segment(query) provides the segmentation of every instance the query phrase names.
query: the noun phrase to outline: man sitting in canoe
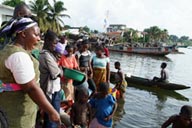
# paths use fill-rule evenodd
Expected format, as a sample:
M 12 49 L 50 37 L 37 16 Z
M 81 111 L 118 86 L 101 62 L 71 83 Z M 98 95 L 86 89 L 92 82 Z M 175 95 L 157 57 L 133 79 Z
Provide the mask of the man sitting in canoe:
M 161 77 L 160 78 L 155 76 L 153 79 L 153 81 L 158 82 L 168 82 L 168 75 L 165 69 L 167 67 L 167 63 L 163 62 L 161 65 L 161 74 L 160 72 Z

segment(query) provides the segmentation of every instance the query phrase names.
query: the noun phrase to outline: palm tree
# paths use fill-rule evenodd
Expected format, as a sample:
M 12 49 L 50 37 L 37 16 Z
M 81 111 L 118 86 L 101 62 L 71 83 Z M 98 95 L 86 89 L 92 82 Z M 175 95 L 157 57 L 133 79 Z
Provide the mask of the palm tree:
M 161 41 L 163 41 L 163 42 L 167 41 L 169 37 L 167 29 L 165 29 L 161 31 Z
M 53 6 L 52 7 L 49 3 L 49 8 L 47 20 L 52 24 L 51 27 L 51 29 L 57 32 L 58 33 L 60 32 L 60 28 L 61 24 L 64 25 L 64 23 L 62 19 L 62 17 L 66 17 L 70 18 L 70 16 L 66 14 L 62 14 L 62 12 L 68 10 L 64 7 L 64 3 L 61 1 L 59 1 L 53 0 L 54 4 L 53 2 Z
M 8 6 L 14 7 L 19 4 L 23 2 L 23 0 L 6 0 L 1 4 L 5 5 L 9 5 Z
M 156 26 L 152 26 L 152 27 L 146 29 L 143 31 L 148 33 L 147 37 L 148 36 L 150 42 L 159 41 L 160 41 L 161 37 L 161 29 L 160 28 Z
M 48 14 L 47 13 L 49 10 L 49 4 L 48 0 L 35 0 L 37 1 L 32 2 L 34 1 L 30 1 L 30 3 L 31 11 L 36 14 L 36 17 L 41 30 L 41 31 L 45 32 L 49 27 L 49 24 L 46 19 Z

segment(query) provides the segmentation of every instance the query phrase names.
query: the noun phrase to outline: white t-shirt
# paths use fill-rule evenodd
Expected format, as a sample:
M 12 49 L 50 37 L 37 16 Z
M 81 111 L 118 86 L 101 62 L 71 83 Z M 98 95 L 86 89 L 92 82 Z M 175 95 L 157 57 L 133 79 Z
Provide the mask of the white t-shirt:
M 15 81 L 19 84 L 25 84 L 29 82 L 35 78 L 35 74 L 34 67 L 33 63 L 30 57 L 27 53 L 21 52 L 17 52 L 9 56 L 7 60 L 5 62 L 6 69 L 7 67 L 13 74 Z

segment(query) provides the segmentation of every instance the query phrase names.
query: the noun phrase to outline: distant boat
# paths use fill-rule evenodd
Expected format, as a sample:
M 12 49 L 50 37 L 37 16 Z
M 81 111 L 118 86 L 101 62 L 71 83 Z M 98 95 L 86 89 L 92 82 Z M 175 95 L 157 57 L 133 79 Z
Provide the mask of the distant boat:
M 155 87 L 167 90 L 179 90 L 188 89 L 191 87 L 189 86 L 178 84 L 173 83 L 161 82 L 155 82 L 148 79 L 135 76 L 129 76 L 131 77 L 126 76 L 125 78 L 128 84 L 134 86 L 134 85 L 137 86 L 139 85 L 142 86 L 150 87 L 157 88 Z M 111 72 L 111 80 L 114 81 L 115 79 L 115 72 Z
M 108 46 L 108 49 L 111 51 L 119 52 L 128 53 L 144 54 L 147 55 L 162 56 L 164 56 L 172 52 L 172 48 L 171 46 L 167 47 L 169 46 L 163 47 L 165 46 L 155 47 L 130 47 L 124 44 L 118 44 L 116 45 Z

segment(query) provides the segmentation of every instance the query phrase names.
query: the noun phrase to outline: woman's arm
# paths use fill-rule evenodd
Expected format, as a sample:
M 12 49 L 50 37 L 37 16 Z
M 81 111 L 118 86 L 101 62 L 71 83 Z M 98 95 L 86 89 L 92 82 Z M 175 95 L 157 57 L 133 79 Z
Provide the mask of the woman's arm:
M 88 64 L 89 68 L 89 75 L 88 73 L 89 76 L 87 77 L 92 78 L 93 76 L 93 71 L 91 61 L 91 59 Z
M 49 116 L 52 121 L 59 123 L 61 122 L 60 119 L 60 117 L 56 110 L 54 109 L 45 96 L 43 92 L 38 85 L 37 86 L 34 78 L 33 80 L 32 80 L 29 82 L 25 84 L 21 84 L 21 88 L 22 88 L 24 92 L 26 92 L 35 103 L 42 109 L 47 113 L 48 113 Z

